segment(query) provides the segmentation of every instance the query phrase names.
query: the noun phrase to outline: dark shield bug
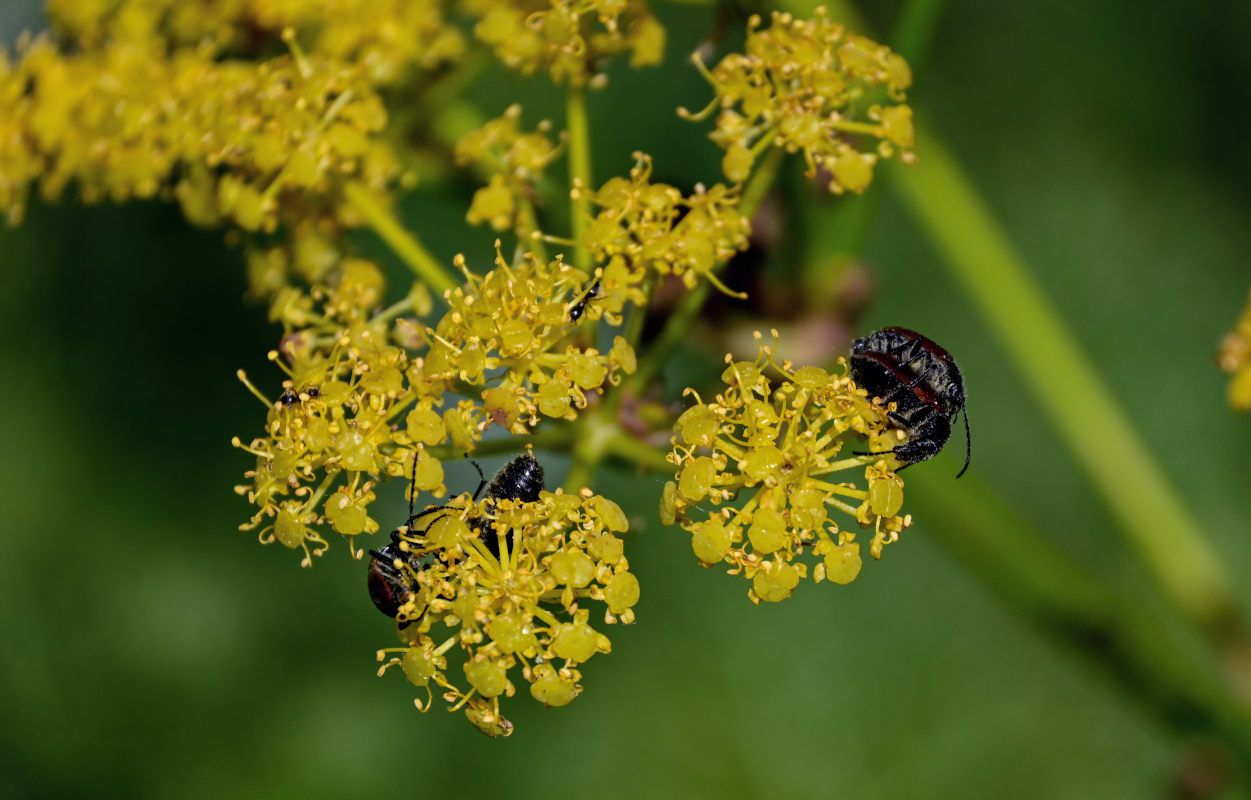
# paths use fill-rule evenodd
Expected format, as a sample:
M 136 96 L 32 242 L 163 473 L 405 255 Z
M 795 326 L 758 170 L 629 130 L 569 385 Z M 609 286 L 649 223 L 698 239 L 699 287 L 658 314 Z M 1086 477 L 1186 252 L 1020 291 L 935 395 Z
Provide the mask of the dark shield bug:
M 933 341 L 911 330 L 899 327 L 889 327 L 874 332 L 853 342 L 850 361 L 852 379 L 872 397 L 879 397 L 885 403 L 895 402 L 896 410 L 890 413 L 890 419 L 907 432 L 908 441 L 888 451 L 908 465 L 930 459 L 942 449 L 951 437 L 953 421 L 963 411 L 966 430 L 966 460 L 958 478 L 967 470 L 971 457 L 971 442 L 962 375 L 951 354 Z
M 411 490 L 409 516 L 405 524 L 391 533 L 391 543 L 377 550 L 370 551 L 371 558 L 367 574 L 369 594 L 376 607 L 387 616 L 395 618 L 400 609 L 411 597 L 416 587 L 413 576 L 427 567 L 435 556 L 402 546 L 401 531 L 409 532 L 418 519 L 449 507 L 445 506 L 432 507 L 418 513 L 412 512 L 415 487 Z M 544 471 L 532 455 L 525 453 L 512 458 L 488 483 L 477 462 L 466 457 L 479 473 L 480 483 L 472 497 L 475 502 L 486 489 L 486 498 L 494 500 L 508 499 L 535 503 L 544 487 Z M 466 522 L 479 534 L 485 544 L 498 558 L 499 550 L 498 538 L 483 518 L 473 517 Z M 413 480 L 415 484 L 415 463 Z

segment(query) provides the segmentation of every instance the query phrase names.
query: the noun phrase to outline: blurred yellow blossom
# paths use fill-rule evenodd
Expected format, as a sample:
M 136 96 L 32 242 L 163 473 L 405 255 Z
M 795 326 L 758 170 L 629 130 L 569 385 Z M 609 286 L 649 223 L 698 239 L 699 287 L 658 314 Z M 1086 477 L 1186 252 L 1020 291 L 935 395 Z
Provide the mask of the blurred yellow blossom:
M 1240 411 L 1251 411 L 1251 295 L 1248 301 L 1231 331 L 1223 336 L 1218 355 L 1220 368 L 1232 375 L 1228 388 L 1228 402 L 1233 409 Z

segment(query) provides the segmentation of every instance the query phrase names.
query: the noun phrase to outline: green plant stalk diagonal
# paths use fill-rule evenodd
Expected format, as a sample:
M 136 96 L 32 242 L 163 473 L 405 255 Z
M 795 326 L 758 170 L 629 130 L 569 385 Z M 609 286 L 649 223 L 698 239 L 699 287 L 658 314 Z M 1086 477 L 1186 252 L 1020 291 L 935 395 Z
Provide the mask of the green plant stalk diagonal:
M 572 197 L 571 222 L 572 238 L 579 243 L 573 253 L 574 265 L 585 271 L 590 271 L 592 264 L 590 251 L 581 243 L 583 235 L 591 219 L 590 194 L 593 190 L 591 170 L 590 136 L 586 87 L 569 85 L 566 96 L 566 122 L 568 137 L 568 162 Z
M 1036 530 L 971 474 L 955 486 L 948 479 L 919 474 L 909 481 L 909 493 L 926 507 L 936 524 L 927 529 L 975 575 L 1005 599 L 1007 604 L 1032 623 L 1076 647 L 1076 651 L 1175 731 L 1220 734 L 1230 743 L 1244 769 L 1251 766 L 1251 722 L 1220 679 L 1176 644 L 1151 613 L 1105 586 L 1098 578 L 1053 546 L 1043 532 Z
M 405 264 L 436 293 L 440 294 L 456 285 L 450 273 L 426 248 L 415 235 L 410 232 L 359 183 L 348 180 L 343 186 L 344 195 L 351 204 L 366 220 L 369 225 Z
M 972 299 L 1060 435 L 1121 524 L 1121 530 L 1142 557 L 1164 593 L 1193 620 L 1211 633 L 1220 633 L 1238 617 L 1228 577 L 1188 511 L 1047 298 L 977 192 L 933 131 L 918 125 L 919 162 L 911 168 L 891 171 L 892 184 L 942 255 L 949 270 Z

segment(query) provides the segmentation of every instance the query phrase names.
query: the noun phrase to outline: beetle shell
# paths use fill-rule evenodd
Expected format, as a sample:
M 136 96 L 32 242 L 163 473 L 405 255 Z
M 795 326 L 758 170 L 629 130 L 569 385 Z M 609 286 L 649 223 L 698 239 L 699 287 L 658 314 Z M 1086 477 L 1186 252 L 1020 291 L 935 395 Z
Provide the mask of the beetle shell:
M 874 332 L 854 342 L 850 361 L 852 379 L 871 396 L 897 404 L 890 418 L 908 433 L 908 441 L 890 451 L 908 465 L 933 458 L 951 437 L 951 424 L 957 415 L 967 408 L 963 377 L 954 359 L 949 352 L 925 336 L 905 328 L 889 327 Z M 968 465 L 972 447 L 969 442 L 961 476 Z

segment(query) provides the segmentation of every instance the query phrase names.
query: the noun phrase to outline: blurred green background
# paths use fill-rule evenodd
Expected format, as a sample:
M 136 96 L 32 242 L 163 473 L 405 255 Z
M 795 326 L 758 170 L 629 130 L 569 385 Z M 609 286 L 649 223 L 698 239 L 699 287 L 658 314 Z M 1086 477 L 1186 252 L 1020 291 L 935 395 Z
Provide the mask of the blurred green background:
M 917 524 L 849 587 L 803 584 L 790 601 L 757 609 L 745 599 L 746 582 L 698 567 L 684 534 L 659 527 L 655 479 L 604 473 L 598 485 L 635 517 L 627 553 L 643 587 L 636 626 L 611 630 L 614 652 L 586 665 L 584 694 L 568 708 L 545 710 L 522 694 L 506 705 L 517 731 L 509 740 L 487 740 L 458 715 L 417 713 L 399 673 L 375 679 L 374 649 L 392 644 L 392 626 L 366 599 L 363 568 L 339 542 L 308 571 L 292 553 L 235 530 L 250 510 L 231 490 L 250 460 L 228 443 L 259 431 L 263 410 L 233 377 L 237 367 L 276 385 L 264 354 L 277 340 L 260 307 L 244 305 L 241 260 L 217 232 L 190 231 L 175 208 L 153 204 L 86 208 L 71 202 L 34 207 L 22 228 L 0 231 L 0 351 L 5 374 L 0 567 L 0 796 L 174 797 L 595 796 L 1112 798 L 1170 796 L 1191 770 L 1195 743 L 1164 724 L 1135 684 L 1098 669 L 1098 654 L 1048 634 L 1013 610 L 943 543 L 961 532 L 961 513 L 934 506 L 958 470 L 964 442 L 903 476 L 925 489 L 908 502 Z M 1245 3 L 1143 4 L 1120 0 L 1098 4 L 966 2 L 944 5 L 910 100 L 951 146 L 1197 520 L 1231 577 L 1244 608 L 1251 607 L 1251 541 L 1246 524 L 1249 420 L 1229 413 L 1212 351 L 1243 305 L 1251 275 L 1251 152 L 1245 147 L 1251 6 Z M 1107 586 L 1200 650 L 1164 608 L 1097 494 L 1063 448 L 1002 349 L 894 193 L 883 192 L 861 256 L 878 289 L 858 332 L 893 323 L 921 330 L 957 355 L 966 378 L 974 437 L 973 467 L 961 483 L 988 489 Z M 654 155 L 658 178 L 685 187 L 720 175 L 705 129 L 666 116 L 675 105 L 702 106 L 708 91 L 683 57 L 711 28 L 709 8 L 657 4 L 671 34 L 666 67 L 638 73 L 614 70 L 608 89 L 591 97 L 596 179 L 626 172 L 634 149 Z M 463 250 L 481 264 L 494 237 L 460 222 L 471 185 L 426 185 L 405 207 L 406 220 L 442 259 Z M 561 97 L 544 82 L 493 73 L 475 96 L 488 115 L 520 98 L 530 118 L 561 118 Z M 814 242 L 839 204 L 799 187 L 788 200 L 806 210 Z M 11 42 L 38 3 L 6 0 L 0 34 Z M 892 29 L 897 3 L 863 8 L 879 32 Z M 449 478 L 471 484 L 470 468 L 450 467 Z M 398 486 L 384 497 L 401 518 Z

